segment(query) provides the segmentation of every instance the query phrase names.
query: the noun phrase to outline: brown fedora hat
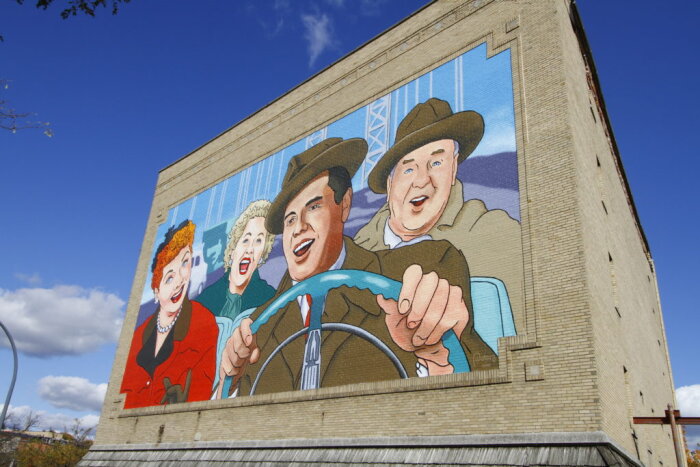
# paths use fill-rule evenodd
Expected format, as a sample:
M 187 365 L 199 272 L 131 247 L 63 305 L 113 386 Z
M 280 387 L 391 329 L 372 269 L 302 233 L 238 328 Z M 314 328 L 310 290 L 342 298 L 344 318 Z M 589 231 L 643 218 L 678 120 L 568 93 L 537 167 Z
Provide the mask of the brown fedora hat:
M 361 138 L 352 138 L 347 140 L 337 137 L 333 137 L 324 140 L 292 158 L 289 162 L 282 184 L 281 190 L 272 203 L 265 221 L 265 226 L 268 231 L 274 234 L 281 234 L 283 230 L 283 223 L 284 213 L 288 204 L 310 181 L 323 172 L 333 167 L 342 167 L 346 169 L 351 177 L 355 174 L 367 154 L 368 146 L 365 140 Z
M 444 139 L 451 139 L 457 141 L 459 145 L 459 154 L 458 159 L 460 163 L 469 156 L 480 142 L 484 132 L 484 122 L 482 116 L 474 111 L 453 112 L 448 102 L 435 98 L 431 98 L 425 102 L 416 105 L 402 121 L 398 127 L 394 144 L 383 156 L 375 166 L 368 177 L 368 184 L 371 190 L 376 193 L 386 193 L 387 178 L 398 161 L 408 153 L 428 143 Z

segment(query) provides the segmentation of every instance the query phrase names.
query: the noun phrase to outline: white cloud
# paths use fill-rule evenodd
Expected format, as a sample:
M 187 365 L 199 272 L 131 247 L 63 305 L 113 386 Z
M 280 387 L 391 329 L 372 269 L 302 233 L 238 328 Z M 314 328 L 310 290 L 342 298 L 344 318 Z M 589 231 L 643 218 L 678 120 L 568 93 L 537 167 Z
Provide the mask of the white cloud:
M 286 11 L 290 9 L 290 4 L 289 0 L 275 0 L 273 8 L 276 10 L 281 10 Z
M 681 416 L 696 417 L 700 416 L 700 383 L 695 385 L 683 386 L 676 389 L 676 399 L 678 404 L 677 408 L 680 410 Z M 700 426 L 685 426 L 687 444 L 690 449 L 700 449 Z
M 260 23 L 265 31 L 267 38 L 271 38 L 275 36 L 283 29 L 284 25 L 284 17 L 279 17 L 273 26 L 269 23 L 261 21 Z
M 680 411 L 682 416 L 687 416 L 696 417 L 700 416 L 700 384 L 695 384 L 697 385 L 683 386 L 676 389 L 676 397 L 678 404 L 678 408 Z
M 473 156 L 491 155 L 503 152 L 511 152 L 516 150 L 515 131 L 512 108 L 504 106 L 493 110 L 484 115 L 485 123 L 485 133 L 480 143 L 475 149 Z
M 38 385 L 38 392 L 41 397 L 55 407 L 60 408 L 66 408 L 78 411 L 100 411 L 103 403 L 107 387 L 107 383 L 95 384 L 84 378 L 68 376 L 47 376 L 40 379 Z
M 308 42 L 309 66 L 312 67 L 316 60 L 324 50 L 334 45 L 332 24 L 329 16 L 323 13 L 317 14 L 302 14 L 301 18 L 305 31 L 304 36 Z
M 116 342 L 122 325 L 124 301 L 114 294 L 106 293 L 97 289 L 85 289 L 78 286 L 57 286 L 52 288 L 29 288 L 12 291 L 0 289 L 0 319 L 10 331 L 19 350 L 30 355 L 42 357 L 57 355 L 77 355 L 92 351 L 105 343 Z M 9 347 L 9 342 L 5 339 L 1 339 L 0 346 Z
M 266 38 L 271 39 L 279 34 L 285 26 L 285 17 L 290 15 L 292 11 L 290 0 L 275 0 L 272 4 L 272 9 L 266 7 L 263 13 L 258 7 L 258 3 L 251 2 L 245 5 L 246 12 L 250 15 L 255 17 L 255 21 L 259 24 L 263 31 Z
M 505 152 L 512 152 L 516 150 L 514 131 L 510 128 L 491 128 L 486 130 L 483 138 L 473 152 L 473 156 L 485 156 Z
M 30 429 L 34 431 L 50 430 L 59 431 L 69 431 L 75 424 L 77 418 L 82 428 L 91 428 L 92 434 L 99 421 L 99 415 L 90 414 L 80 417 L 71 416 L 61 413 L 51 413 L 39 410 L 35 410 L 29 406 L 17 406 L 9 405 L 8 413 L 21 420 L 25 418 L 30 411 L 39 416 L 39 420 L 37 425 Z M 0 408 L 4 405 L 0 403 Z
M 35 286 L 41 284 L 42 280 L 38 273 L 29 274 L 19 273 L 14 273 L 15 277 L 20 280 L 30 285 L 34 285 Z
M 386 0 L 361 0 L 360 5 L 360 11 L 363 15 L 370 16 L 376 16 L 380 14 L 382 5 L 388 1 Z

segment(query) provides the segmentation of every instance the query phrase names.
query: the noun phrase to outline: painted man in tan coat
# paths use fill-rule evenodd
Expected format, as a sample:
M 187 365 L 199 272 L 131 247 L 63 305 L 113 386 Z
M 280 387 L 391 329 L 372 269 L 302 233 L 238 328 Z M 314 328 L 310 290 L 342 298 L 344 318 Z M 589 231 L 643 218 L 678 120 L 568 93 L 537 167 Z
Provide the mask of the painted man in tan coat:
M 517 327 L 523 324 L 523 264 L 520 223 L 501 210 L 487 210 L 483 201 L 476 199 L 463 201 L 462 183 L 457 179 L 457 166 L 469 156 L 480 142 L 484 132 L 484 124 L 481 115 L 472 111 L 453 113 L 449 103 L 439 99 L 433 98 L 413 108 L 398 127 L 395 144 L 388 150 L 369 175 L 368 184 L 373 193 L 387 194 L 387 202 L 367 224 L 353 238 L 357 244 L 371 251 L 397 248 L 430 239 L 449 241 L 464 254 L 472 276 L 496 277 L 505 283 Z

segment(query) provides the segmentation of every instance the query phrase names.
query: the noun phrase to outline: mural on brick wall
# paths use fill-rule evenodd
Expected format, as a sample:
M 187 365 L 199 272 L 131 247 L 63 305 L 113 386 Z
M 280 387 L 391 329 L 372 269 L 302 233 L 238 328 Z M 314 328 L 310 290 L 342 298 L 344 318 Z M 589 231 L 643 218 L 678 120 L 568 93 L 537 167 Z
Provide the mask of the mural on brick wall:
M 523 315 L 523 281 L 519 193 L 510 49 L 487 59 L 484 44 L 425 74 L 171 209 L 166 222 L 159 227 L 121 388 L 129 408 L 414 377 L 424 377 L 497 368 L 499 337 L 514 335 Z

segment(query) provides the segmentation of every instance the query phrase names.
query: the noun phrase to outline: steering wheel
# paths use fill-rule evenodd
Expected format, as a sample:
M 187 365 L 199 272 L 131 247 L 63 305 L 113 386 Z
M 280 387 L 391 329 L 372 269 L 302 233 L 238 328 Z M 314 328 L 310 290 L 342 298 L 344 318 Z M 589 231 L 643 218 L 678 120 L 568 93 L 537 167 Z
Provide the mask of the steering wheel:
M 331 290 L 343 286 L 367 290 L 376 295 L 382 295 L 388 299 L 398 300 L 402 283 L 378 274 L 359 270 L 336 270 L 320 273 L 298 283 L 283 293 L 267 307 L 251 325 L 251 332 L 255 333 L 282 308 L 300 296 L 308 294 L 312 296 L 310 324 L 291 335 L 275 348 L 262 365 L 251 388 L 250 395 L 254 394 L 261 376 L 274 356 L 278 354 L 284 347 L 302 335 L 308 334 L 301 380 L 302 389 L 314 389 L 319 387 L 320 377 L 320 334 L 322 330 L 348 332 L 369 341 L 384 353 L 392 361 L 402 379 L 408 376 L 399 359 L 389 347 L 373 335 L 361 328 L 343 323 L 321 323 L 326 294 Z M 449 351 L 448 359 L 455 372 L 470 372 L 469 364 L 458 339 L 453 331 L 449 330 L 442 337 L 443 344 Z M 224 382 L 223 394 L 228 394 L 233 377 L 227 377 Z

